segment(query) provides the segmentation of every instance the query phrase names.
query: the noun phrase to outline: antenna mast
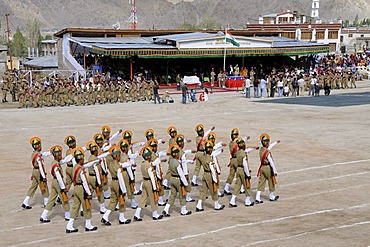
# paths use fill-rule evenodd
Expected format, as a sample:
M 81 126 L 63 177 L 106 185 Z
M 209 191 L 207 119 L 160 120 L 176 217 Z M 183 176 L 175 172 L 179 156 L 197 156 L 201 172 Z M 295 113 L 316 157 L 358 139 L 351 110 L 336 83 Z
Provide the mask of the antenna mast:
M 9 25 L 9 14 L 4 15 L 6 16 L 7 32 L 6 30 L 7 34 L 7 40 L 9 53 L 10 61 L 10 69 L 13 70 L 12 54 L 12 50 L 11 41 L 12 40 L 11 31 Z
M 138 29 L 138 21 L 136 5 L 136 0 L 129 0 L 129 4 L 131 5 L 131 14 L 128 20 L 128 21 L 130 24 L 130 29 L 134 30 Z

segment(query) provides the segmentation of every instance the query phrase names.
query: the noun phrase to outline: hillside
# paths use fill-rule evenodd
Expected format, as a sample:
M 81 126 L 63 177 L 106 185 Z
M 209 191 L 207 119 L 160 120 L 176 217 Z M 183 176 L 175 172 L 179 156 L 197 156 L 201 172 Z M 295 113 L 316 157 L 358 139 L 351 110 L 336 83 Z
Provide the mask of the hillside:
M 293 0 L 289 1 L 273 0 L 230 0 L 226 1 L 216 0 L 137 0 L 137 6 L 140 29 L 175 29 L 182 23 L 198 24 L 208 17 L 224 26 L 228 24 L 235 29 L 248 22 L 256 22 L 259 14 L 272 13 L 288 10 L 296 10 L 301 13 L 310 14 L 311 0 Z M 5 27 L 5 14 L 10 13 L 11 26 L 13 30 L 18 26 L 25 28 L 28 18 L 36 18 L 40 21 L 42 30 L 53 29 L 61 29 L 67 27 L 84 27 L 111 28 L 113 23 L 120 22 L 122 30 L 129 26 L 125 21 L 130 15 L 130 6 L 126 0 L 15 0 L 0 0 L 1 25 Z M 352 23 L 357 13 L 360 20 L 369 17 L 370 9 L 370 2 L 366 0 L 320 0 L 320 17 L 324 19 L 349 19 Z

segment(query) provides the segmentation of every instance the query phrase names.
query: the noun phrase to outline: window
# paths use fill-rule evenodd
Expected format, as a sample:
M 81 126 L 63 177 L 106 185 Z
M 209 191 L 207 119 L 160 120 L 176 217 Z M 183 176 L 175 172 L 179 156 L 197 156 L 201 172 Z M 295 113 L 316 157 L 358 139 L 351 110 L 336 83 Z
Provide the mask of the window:
M 348 37 L 351 38 L 353 37 L 353 34 L 349 34 Z
M 336 43 L 329 43 L 329 51 L 331 52 L 335 52 L 336 50 Z
M 316 35 L 316 39 L 324 39 L 324 32 L 317 32 Z
M 282 36 L 288 38 L 295 39 L 295 32 L 286 32 L 282 33 Z
M 329 39 L 337 39 L 338 37 L 338 31 L 329 31 L 328 36 Z
M 311 40 L 311 37 L 312 33 L 310 32 L 302 32 L 301 35 L 301 39 L 304 40 Z

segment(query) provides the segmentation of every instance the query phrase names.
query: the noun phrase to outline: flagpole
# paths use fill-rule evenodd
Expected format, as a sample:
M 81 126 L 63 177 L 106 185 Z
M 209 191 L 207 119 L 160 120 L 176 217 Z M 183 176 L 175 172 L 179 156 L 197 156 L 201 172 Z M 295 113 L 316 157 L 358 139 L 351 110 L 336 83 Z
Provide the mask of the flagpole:
M 224 49 L 224 56 L 223 65 L 223 69 L 226 73 L 226 42 L 227 44 L 226 39 L 226 35 L 227 27 L 225 27 L 225 35 L 224 46 L 225 44 Z

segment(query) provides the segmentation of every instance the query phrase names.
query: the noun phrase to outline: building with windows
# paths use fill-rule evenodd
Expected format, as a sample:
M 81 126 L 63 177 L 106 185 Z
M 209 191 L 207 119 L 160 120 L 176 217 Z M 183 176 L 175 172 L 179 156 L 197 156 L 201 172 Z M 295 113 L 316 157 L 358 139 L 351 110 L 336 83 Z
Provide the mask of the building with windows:
M 158 66 L 157 70 L 161 69 L 167 71 L 175 67 L 180 68 L 185 73 L 192 70 L 194 64 L 213 64 L 222 70 L 223 56 L 231 63 L 237 63 L 243 66 L 250 57 L 274 57 L 280 61 L 286 57 L 320 53 L 326 53 L 330 50 L 327 44 L 287 38 L 283 36 L 277 30 L 257 30 L 253 31 L 243 30 L 231 30 L 240 47 L 225 42 L 225 33 L 221 31 L 201 31 L 189 33 L 188 31 L 174 30 L 149 31 L 141 30 L 109 30 L 99 29 L 92 30 L 82 29 L 65 29 L 54 35 L 58 38 L 59 70 L 65 68 L 83 73 L 87 70 L 96 71 L 101 66 L 106 66 L 108 59 L 113 66 L 119 65 L 129 69 L 130 78 L 141 67 Z
M 341 34 L 340 40 L 343 54 L 344 53 L 353 53 L 362 52 L 368 50 L 370 50 L 370 28 L 343 28 Z

